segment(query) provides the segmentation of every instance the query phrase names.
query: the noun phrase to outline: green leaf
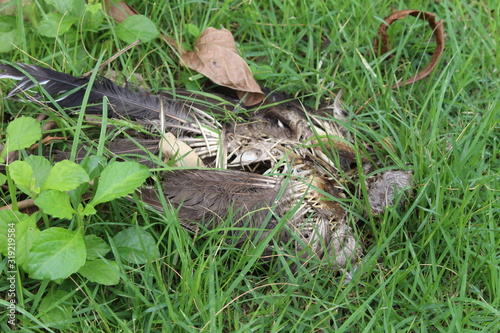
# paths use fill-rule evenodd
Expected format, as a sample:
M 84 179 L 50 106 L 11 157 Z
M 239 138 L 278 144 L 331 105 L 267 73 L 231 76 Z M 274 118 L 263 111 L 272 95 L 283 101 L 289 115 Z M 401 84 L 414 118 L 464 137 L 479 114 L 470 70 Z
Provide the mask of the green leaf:
M 0 210 L 0 223 L 5 223 L 6 225 L 12 223 L 16 224 L 23 220 L 23 219 L 29 215 L 25 214 L 24 214 L 20 212 L 11 210 Z
M 28 117 L 19 117 L 9 123 L 6 130 L 7 134 L 7 140 L 1 156 L 5 156 L 9 152 L 23 149 L 29 147 L 38 141 L 41 137 L 41 128 L 40 123 L 36 120 L 32 118 Z
M 93 282 L 105 285 L 114 285 L 118 284 L 120 280 L 119 271 L 119 267 L 117 263 L 113 261 L 106 261 L 99 259 L 95 259 L 97 260 L 87 261 L 85 265 L 80 268 L 78 272 L 83 276 L 92 282 Z
M 86 12 L 87 0 L 72 0 L 73 3 L 71 13 L 74 16 L 81 18 L 87 18 L 85 17 L 89 15 Z M 101 13 L 102 11 L 102 3 L 97 3 L 99 4 L 101 8 Z M 60 1 L 68 1 L 66 0 L 57 0 Z M 88 1 L 89 2 L 96 2 L 94 1 Z
M 7 210 L 0 210 L 0 253 L 7 256 L 8 238 L 12 238 L 6 235 L 11 234 L 8 229 L 12 229 L 12 224 L 16 225 L 21 221 L 29 217 L 28 215 L 21 213 L 17 211 Z
M 99 13 L 102 12 L 102 6 L 100 3 L 97 3 L 93 4 L 86 4 L 85 6 L 85 10 L 91 14 L 94 15 Z
M 94 260 L 105 256 L 110 250 L 110 246 L 102 239 L 94 235 L 88 235 L 84 237 L 84 238 L 87 254 L 87 260 Z
M 91 1 L 77 0 L 82 1 L 82 5 L 75 6 L 73 13 L 76 16 L 83 17 L 82 26 L 84 30 L 92 30 L 97 31 L 100 27 L 106 16 L 105 12 L 103 10 L 103 6 L 101 2 Z
M 97 213 L 97 212 L 94 207 L 90 204 L 87 204 L 83 210 L 82 209 L 82 214 L 86 216 L 93 215 Z
M 256 80 L 266 80 L 270 78 L 275 72 L 272 66 L 266 65 L 260 65 L 256 66 L 250 66 L 250 68 Z
M 53 167 L 51 163 L 45 157 L 41 156 L 33 155 L 29 155 L 25 160 L 26 163 L 28 163 L 33 171 L 33 176 L 35 180 L 35 185 L 36 193 L 39 193 L 41 191 L 41 187 L 45 184 L 46 180 L 50 173 Z
M 21 267 L 25 270 L 27 270 L 27 259 L 33 244 L 40 235 L 41 232 L 38 228 L 36 224 L 39 217 L 38 214 L 34 214 L 30 216 L 26 216 L 15 226 L 16 232 L 16 264 Z
M 84 158 L 79 165 L 84 169 L 88 176 L 90 180 L 97 178 L 100 174 L 107 162 L 107 159 L 103 156 L 89 155 Z M 77 187 L 69 192 L 70 196 L 71 203 L 81 202 L 83 195 L 88 192 L 90 185 L 89 181 L 85 183 L 81 184 Z
M 34 203 L 45 213 L 57 218 L 71 219 L 75 211 L 71 205 L 69 196 L 67 193 L 56 190 L 47 190 L 41 192 L 39 196 L 35 199 Z
M 46 190 L 51 189 L 62 191 L 68 191 L 74 189 L 83 183 L 90 181 L 88 175 L 83 168 L 79 165 L 75 163 L 68 160 L 63 160 L 63 161 L 56 163 L 52 169 L 45 183 L 42 187 L 42 190 Z
M 112 200 L 129 194 L 141 185 L 142 185 L 149 175 L 149 170 L 147 167 L 136 162 L 114 162 L 106 167 L 101 174 L 97 190 L 92 200 L 89 205 L 94 206 L 100 203 L 107 202 Z
M 46 324 L 50 324 L 51 328 L 56 328 L 62 330 L 67 329 L 73 315 L 73 307 L 68 304 L 71 300 L 71 296 L 68 296 L 68 292 L 63 290 L 50 290 L 43 298 L 38 308 L 38 314 L 42 322 Z
M 69 15 L 64 15 L 58 12 L 52 12 L 43 17 L 38 27 L 37 31 L 39 35 L 52 38 L 59 36 L 69 31 L 73 23 L 77 22 L 77 18 L 73 17 Z
M 46 3 L 53 6 L 58 12 L 63 13 L 70 11 L 73 9 L 73 0 L 70 1 L 66 0 L 45 0 Z
M 11 30 L 13 31 L 5 32 L 0 32 L 0 53 L 6 53 L 11 51 L 15 49 L 15 47 L 19 42 L 21 38 L 22 38 L 20 33 L 16 30 Z
M 0 53 L 8 52 L 12 51 L 19 42 L 25 38 L 18 32 L 16 24 L 16 20 L 14 16 L 10 15 L 0 16 Z
M 34 242 L 28 257 L 28 272 L 30 277 L 36 279 L 49 279 L 53 280 L 66 278 L 77 271 L 85 264 L 86 256 L 86 252 L 84 240 L 80 231 L 72 231 L 65 229 L 56 227 L 52 227 L 42 231 L 39 236 Z
M 8 246 L 8 231 L 9 227 L 6 220 L 3 220 L 1 214 L 7 211 L 0 211 L 0 253 L 5 256 L 7 256 Z
M 23 161 L 15 161 L 8 165 L 9 174 L 12 179 L 21 191 L 31 196 L 31 192 L 35 190 L 35 185 L 36 181 L 33 176 L 33 170 L 27 162 Z
M 1 16 L 0 17 L 0 33 L 7 32 L 11 30 L 16 27 L 16 19 L 14 16 L 10 15 L 3 15 Z
M 143 15 L 134 15 L 130 16 L 117 26 L 115 30 L 117 37 L 123 41 L 130 44 L 138 40 L 139 39 L 143 42 L 148 42 L 156 38 L 160 34 L 156 26 L 150 19 Z
M 40 193 L 41 187 L 45 182 L 52 168 L 52 166 L 48 160 L 42 156 L 30 155 L 23 161 L 15 161 L 9 165 L 9 172 L 11 177 L 19 188 L 25 193 L 29 195 Z
M 7 180 L 7 179 L 6 175 L 2 174 L 0 174 L 0 186 L 2 186 Z
M 148 259 L 151 260 L 159 257 L 159 250 L 154 239 L 150 233 L 139 228 L 131 227 L 120 232 L 113 237 L 114 243 L 121 257 L 129 263 L 142 264 L 146 263 Z
M 199 27 L 193 24 L 189 23 L 187 25 L 186 23 L 186 28 L 189 34 L 193 36 L 194 37 L 199 37 L 200 33 L 200 31 Z
M 94 179 L 98 177 L 104 168 L 104 167 L 107 163 L 107 159 L 103 156 L 90 155 L 85 157 L 84 158 L 80 164 L 89 176 L 90 179 Z
M 37 3 L 35 2 L 28 2 L 30 3 L 25 3 L 23 6 L 23 18 L 25 18 L 27 22 L 29 22 L 33 27 L 37 27 L 39 25 L 40 17 L 40 11 Z

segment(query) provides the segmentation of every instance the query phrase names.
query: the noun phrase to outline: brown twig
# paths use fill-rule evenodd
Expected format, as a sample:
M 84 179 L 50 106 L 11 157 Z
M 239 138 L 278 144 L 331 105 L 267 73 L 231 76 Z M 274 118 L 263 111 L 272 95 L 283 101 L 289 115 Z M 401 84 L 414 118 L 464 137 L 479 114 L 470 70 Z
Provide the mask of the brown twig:
M 18 210 L 20 211 L 24 209 L 27 209 L 32 207 L 35 206 L 34 201 L 33 199 L 24 199 L 26 200 L 19 201 L 17 204 Z M 12 204 L 10 204 L 0 207 L 0 210 L 12 210 Z
M 55 137 L 47 136 L 42 139 L 42 144 L 44 145 L 48 145 L 50 142 L 60 140 L 67 140 L 67 137 Z M 31 152 L 32 151 L 38 148 L 39 144 L 40 143 L 34 143 L 30 148 Z

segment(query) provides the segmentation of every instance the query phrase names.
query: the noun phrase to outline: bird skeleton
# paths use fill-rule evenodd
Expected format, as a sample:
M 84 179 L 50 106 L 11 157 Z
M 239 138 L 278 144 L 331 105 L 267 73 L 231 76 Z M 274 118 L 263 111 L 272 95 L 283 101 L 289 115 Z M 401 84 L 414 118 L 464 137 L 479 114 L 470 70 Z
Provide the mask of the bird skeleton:
M 237 102 L 223 96 L 198 94 L 181 91 L 174 93 L 151 94 L 139 88 L 121 87 L 106 78 L 79 78 L 38 66 L 19 64 L 0 64 L 0 78 L 19 81 L 6 97 L 28 94 L 29 99 L 46 100 L 47 105 L 69 112 L 80 110 L 86 89 L 91 89 L 84 111 L 88 114 L 102 114 L 102 102 L 105 96 L 109 104 L 108 117 L 131 119 L 151 128 L 154 137 L 143 141 L 151 152 L 163 151 L 165 157 L 172 159 L 175 166 L 196 167 L 208 167 L 212 169 L 179 170 L 163 172 L 162 193 L 146 188 L 140 189 L 144 202 L 159 211 L 165 210 L 158 195 L 163 195 L 177 209 L 181 225 L 188 230 L 196 232 L 201 228 L 215 229 L 228 217 L 232 218 L 233 236 L 237 236 L 239 244 L 249 239 L 255 243 L 262 239 L 262 232 L 254 234 L 248 230 L 271 230 L 279 225 L 278 221 L 286 219 L 285 227 L 276 233 L 276 242 L 283 244 L 293 242 L 296 253 L 305 263 L 315 257 L 321 258 L 337 271 L 355 266 L 361 255 L 360 245 L 350 229 L 346 199 L 349 195 L 348 184 L 353 182 L 347 175 L 358 154 L 348 138 L 348 130 L 340 124 L 348 120 L 338 98 L 328 107 L 320 111 L 308 111 L 294 102 L 278 102 L 264 105 L 252 111 L 241 110 Z M 378 213 L 390 203 L 394 195 L 394 188 L 403 189 L 411 184 L 411 173 L 402 171 L 392 171 L 391 175 L 373 182 L 375 191 L 386 196 L 382 199 L 372 191 L 369 198 Z M 118 154 L 134 150 L 129 141 L 109 148 Z M 249 114 L 237 117 L 235 121 L 221 121 L 226 114 Z M 328 154 L 336 154 L 340 163 L 334 163 Z M 364 155 L 361 160 L 367 164 L 369 159 Z

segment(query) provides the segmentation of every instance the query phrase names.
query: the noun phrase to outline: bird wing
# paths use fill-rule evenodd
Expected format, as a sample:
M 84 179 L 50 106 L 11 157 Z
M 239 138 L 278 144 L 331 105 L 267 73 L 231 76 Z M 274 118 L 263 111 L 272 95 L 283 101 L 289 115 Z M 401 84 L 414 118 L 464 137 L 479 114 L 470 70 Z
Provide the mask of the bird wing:
M 232 217 L 233 225 L 238 227 L 244 225 L 251 227 L 260 227 L 260 223 L 265 220 L 271 209 L 277 214 L 282 214 L 290 204 L 291 192 L 282 179 L 240 171 L 222 170 L 199 170 L 179 170 L 165 173 L 163 183 L 163 191 L 165 196 L 171 204 L 178 209 L 180 221 L 188 224 L 194 221 L 202 224 L 209 228 L 213 228 L 218 223 L 225 220 L 228 216 Z M 163 208 L 157 195 L 151 192 L 152 190 L 144 189 L 142 198 L 148 204 L 162 212 Z M 251 219 L 246 219 L 247 215 Z
M 15 87 L 11 90 L 7 97 L 11 97 L 28 90 L 39 85 L 63 108 L 78 108 L 82 105 L 86 88 L 90 81 L 88 77 L 79 78 L 65 73 L 55 71 L 47 68 L 22 63 L 18 63 L 14 65 L 0 64 L 0 78 L 8 78 L 19 81 Z M 160 103 L 158 96 L 150 94 L 139 88 L 135 91 L 117 85 L 107 78 L 99 77 L 93 83 L 88 100 L 88 105 L 86 109 L 87 113 L 101 114 L 103 98 L 107 97 L 111 106 L 109 112 L 109 117 L 121 116 L 125 116 L 132 119 L 159 119 Z M 35 98 L 43 98 L 43 94 L 37 93 Z

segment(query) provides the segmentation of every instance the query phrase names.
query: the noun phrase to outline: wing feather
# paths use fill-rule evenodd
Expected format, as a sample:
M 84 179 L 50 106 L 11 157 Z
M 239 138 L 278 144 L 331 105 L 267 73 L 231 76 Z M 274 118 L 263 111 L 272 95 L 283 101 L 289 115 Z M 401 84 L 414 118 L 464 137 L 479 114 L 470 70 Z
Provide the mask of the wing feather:
M 185 223 L 195 221 L 201 223 L 210 228 L 214 227 L 214 223 L 222 222 L 230 213 L 236 226 L 259 227 L 261 222 L 265 219 L 271 209 L 279 215 L 284 213 L 291 205 L 292 196 L 289 187 L 285 185 L 282 179 L 240 171 L 222 170 L 178 170 L 166 173 L 163 182 L 163 191 L 165 196 L 179 211 L 179 218 Z M 143 200 L 150 205 L 162 211 L 161 200 L 150 192 L 143 192 Z M 248 222 L 247 216 L 251 217 Z

